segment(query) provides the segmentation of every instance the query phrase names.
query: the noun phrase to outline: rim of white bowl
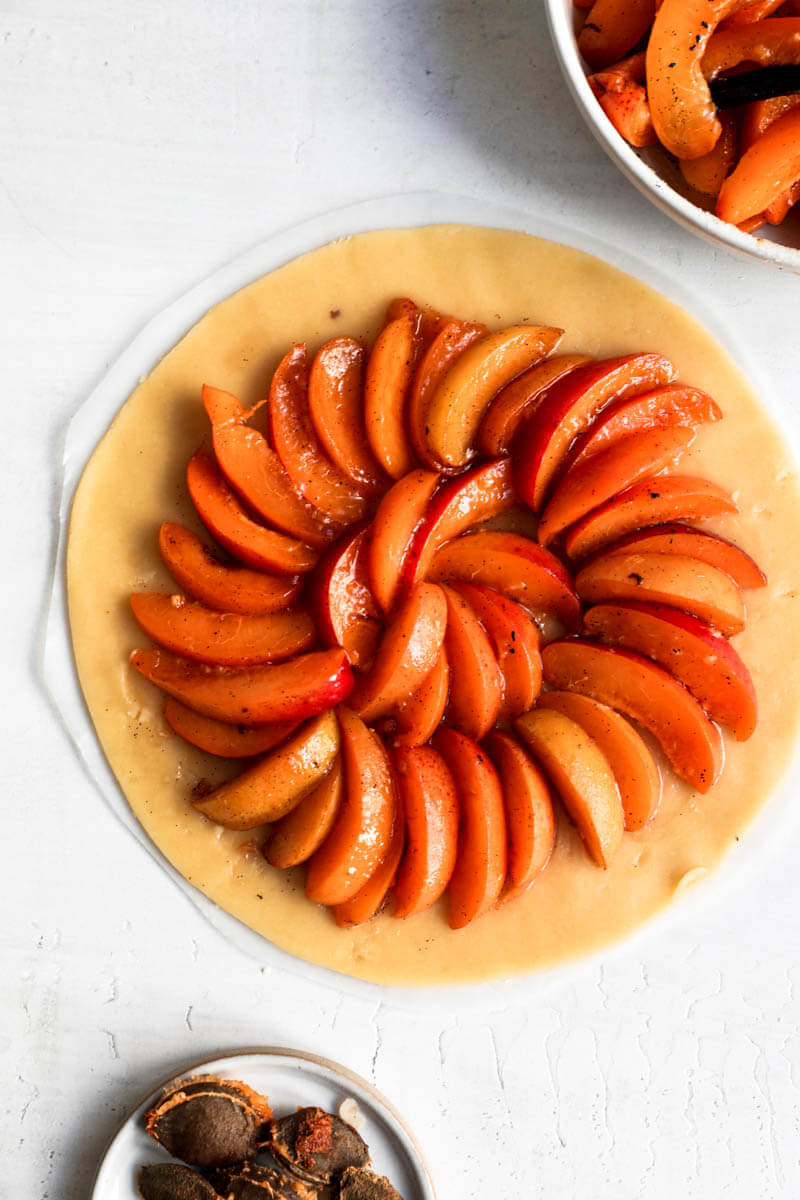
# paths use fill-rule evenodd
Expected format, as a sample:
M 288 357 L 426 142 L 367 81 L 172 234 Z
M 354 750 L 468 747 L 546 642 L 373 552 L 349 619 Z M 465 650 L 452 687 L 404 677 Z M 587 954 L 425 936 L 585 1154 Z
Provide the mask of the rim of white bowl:
M 800 272 L 800 249 L 745 233 L 695 204 L 681 194 L 641 158 L 616 130 L 600 108 L 590 88 L 577 46 L 572 20 L 572 0 L 545 0 L 546 14 L 557 57 L 566 81 L 581 114 L 600 145 L 628 179 L 660 209 L 690 231 L 716 244 L 722 244 L 749 257 Z

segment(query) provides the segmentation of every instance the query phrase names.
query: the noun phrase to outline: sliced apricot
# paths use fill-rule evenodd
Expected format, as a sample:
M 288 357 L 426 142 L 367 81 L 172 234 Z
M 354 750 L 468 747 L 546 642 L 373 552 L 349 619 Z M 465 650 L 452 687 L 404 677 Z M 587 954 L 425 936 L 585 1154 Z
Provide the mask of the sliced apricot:
M 654 18 L 656 6 L 655 0 L 626 0 L 625 4 L 617 0 L 595 0 L 578 37 L 578 49 L 585 60 L 593 67 L 604 67 L 617 62 L 632 50 L 649 30 Z
M 493 457 L 509 453 L 516 433 L 521 424 L 533 411 L 548 389 L 571 372 L 591 361 L 590 355 L 562 355 L 546 359 L 525 371 L 499 391 L 490 404 L 481 421 L 477 437 L 478 449 L 487 456 Z
M 553 352 L 563 334 L 563 329 L 526 325 L 516 325 L 487 335 L 472 345 L 458 357 L 439 383 L 430 398 L 426 420 L 426 439 L 432 460 L 447 467 L 464 466 L 475 452 L 474 442 L 484 413 L 497 392 L 523 371 Z
M 382 491 L 387 482 L 369 446 L 366 436 L 363 406 L 364 347 L 350 337 L 340 337 L 327 342 L 317 353 L 312 361 L 308 383 L 308 404 L 312 423 L 324 452 L 340 471 L 354 482 L 358 490 L 370 494 Z
M 472 345 L 487 333 L 486 325 L 451 319 L 444 322 L 422 357 L 413 377 L 407 403 L 407 426 L 413 449 L 419 460 L 428 466 L 437 469 L 438 465 L 429 450 L 426 431 L 429 404 L 444 376 L 457 359 Z
M 372 665 L 382 632 L 380 613 L 370 590 L 367 570 L 368 530 L 361 527 L 345 535 L 324 557 L 312 580 L 312 604 L 319 633 L 324 645 L 344 647 L 351 664 L 365 670 Z
M 142 649 L 132 651 L 130 661 L 132 666 L 163 691 L 199 713 L 233 725 L 255 726 L 302 719 L 316 714 L 344 699 L 352 688 L 353 676 L 344 650 L 332 650 L 310 653 L 281 664 L 238 669 L 207 666 L 174 656 L 167 651 L 156 649 Z
M 570 469 L 574 469 L 580 463 L 600 450 L 604 450 L 619 439 L 644 430 L 666 429 L 677 426 L 693 428 L 700 424 L 716 421 L 722 418 L 722 412 L 714 400 L 701 389 L 674 383 L 632 397 L 614 405 L 602 413 L 576 445 L 570 457 Z
M 466 600 L 488 634 L 503 681 L 503 697 L 498 715 L 508 717 L 517 716 L 531 708 L 541 688 L 541 662 L 539 630 L 528 611 L 521 605 L 491 588 L 481 585 L 455 583 L 452 588 Z
M 579 692 L 623 712 L 652 733 L 659 742 L 677 774 L 701 793 L 707 792 L 719 776 L 724 760 L 723 744 L 718 728 L 711 722 L 698 702 L 678 680 L 653 662 L 637 654 L 587 641 L 561 640 L 552 642 L 543 649 L 543 671 L 546 682 L 556 689 Z
M 254 568 L 280 574 L 293 575 L 310 571 L 316 564 L 319 554 L 308 544 L 263 526 L 252 520 L 221 474 L 212 455 L 202 448 L 194 454 L 187 465 L 187 485 L 194 506 L 202 522 L 224 548 L 236 558 Z
M 622 803 L 625 830 L 641 829 L 653 817 L 660 803 L 662 790 L 661 774 L 652 754 L 640 735 L 626 719 L 612 708 L 592 698 L 571 691 L 550 691 L 540 697 L 537 707 L 557 711 L 579 724 L 605 755 L 617 785 Z
M 475 468 L 452 480 L 443 483 L 434 493 L 427 507 L 424 519 L 418 526 L 403 565 L 403 582 L 406 587 L 425 578 L 434 556 L 441 545 L 473 526 L 509 510 L 515 503 L 511 464 L 509 458 L 502 458 Z
M 344 791 L 335 821 L 326 839 L 309 860 L 306 879 L 306 894 L 312 901 L 329 906 L 341 904 L 359 892 L 385 857 L 389 843 L 396 804 L 393 776 L 387 754 L 378 736 L 352 711 L 342 705 L 338 711 L 341 740 L 341 755 L 344 778 Z
M 396 781 L 405 815 L 406 843 L 393 889 L 393 917 L 404 918 L 430 908 L 446 891 L 455 867 L 458 842 L 459 820 L 459 802 L 454 778 L 443 756 L 431 746 L 397 747 L 392 755 Z
M 405 845 L 406 837 L 405 820 L 398 792 L 395 788 L 395 805 L 390 836 L 384 857 L 370 877 L 357 893 L 333 908 L 333 914 L 338 926 L 346 928 L 361 924 L 370 919 L 381 909 L 395 881 Z
M 271 526 L 318 548 L 323 546 L 336 534 L 336 527 L 320 512 L 314 510 L 304 501 L 275 451 L 271 448 L 263 434 L 242 421 L 216 421 L 212 424 L 212 438 L 216 462 L 230 485 L 241 499 L 261 518 Z M 219 390 L 203 387 L 203 396 L 209 413 L 218 413 Z
M 577 573 L 575 584 L 579 596 L 588 602 L 637 600 L 641 602 L 669 605 L 700 617 L 728 636 L 741 632 L 745 624 L 744 604 L 738 587 L 725 572 L 707 563 L 679 555 L 647 552 L 622 554 L 599 557 Z
M 339 808 L 343 791 L 343 776 L 340 757 L 338 754 L 327 774 L 292 810 L 273 825 L 263 850 L 266 860 L 275 868 L 286 869 L 305 863 L 324 841 L 331 829 Z
M 800 108 L 795 108 L 777 119 L 741 157 L 731 174 L 723 182 L 717 201 L 717 214 L 722 220 L 738 225 L 765 211 L 800 180 Z M 796 41 L 800 45 L 800 22 Z
M 378 463 L 391 478 L 398 479 L 414 468 L 415 460 L 406 428 L 406 404 L 412 377 L 419 350 L 419 310 L 412 304 L 412 310 L 406 311 L 386 324 L 377 338 L 367 361 L 364 396 L 366 433 L 369 444 Z
M 369 672 L 358 680 L 350 697 L 351 706 L 364 720 L 371 721 L 390 712 L 395 705 L 418 687 L 434 667 L 444 640 L 447 617 L 447 605 L 442 589 L 435 584 L 423 583 L 414 588 L 406 600 L 399 605 L 381 640 L 374 662 Z
M 437 552 L 427 576 L 431 579 L 453 582 L 458 581 L 487 585 L 520 602 L 530 609 L 553 614 L 568 629 L 574 629 L 580 621 L 580 603 L 572 587 L 569 576 L 560 562 L 551 553 L 528 538 L 506 532 L 482 531 L 463 536 L 447 543 Z
M 415 531 L 425 517 L 430 499 L 439 482 L 439 474 L 416 468 L 396 482 L 383 497 L 371 525 L 367 558 L 371 592 L 383 611 L 388 612 L 394 603 L 403 570 L 403 565 Z
M 243 421 L 247 415 L 247 411 L 236 396 L 227 391 L 207 384 L 203 384 L 201 390 L 202 401 L 207 414 L 213 426 Z
M 588 429 L 597 414 L 608 404 L 673 381 L 676 369 L 662 355 L 643 353 L 592 362 L 571 372 L 549 389 L 529 420 L 524 423 L 516 440 L 515 461 L 515 476 L 518 492 L 536 513 L 542 510 L 549 490 L 575 439 Z
M 595 740 L 575 721 L 556 710 L 537 708 L 516 720 L 515 728 L 541 767 L 559 796 L 576 827 L 591 858 L 602 868 L 608 868 L 621 842 L 624 829 L 622 805 L 618 788 L 607 759 Z
M 222 785 L 205 797 L 193 800 L 194 806 L 209 819 L 230 829 L 247 830 L 280 819 L 293 809 L 319 782 L 331 767 L 339 748 L 339 728 L 334 711 L 328 710 L 315 717 L 304 725 L 282 745 L 268 753 L 234 779 Z
M 674 428 L 645 430 L 627 435 L 568 470 L 560 480 L 542 514 L 537 533 L 540 544 L 548 545 L 561 533 L 593 509 L 645 477 L 650 476 L 677 461 L 693 441 L 694 433 L 690 428 Z
M 572 527 L 566 537 L 566 551 L 571 558 L 579 558 L 600 550 L 617 539 L 636 530 L 674 520 L 702 521 L 737 512 L 737 507 L 727 492 L 713 482 L 697 477 L 670 474 L 643 479 L 596 508 Z
M 556 828 L 550 789 L 542 772 L 526 751 L 508 734 L 493 731 L 484 741 L 484 746 L 499 772 L 504 800 L 508 838 L 508 872 L 507 885 L 502 897 L 503 904 L 525 893 L 548 864 L 555 844 Z
M 503 678 L 487 634 L 467 599 L 449 587 L 442 586 L 447 603 L 447 626 L 445 638 L 445 649 L 450 667 L 450 693 L 446 716 L 447 723 L 479 741 L 496 722 L 503 699 Z
M 164 714 L 165 719 L 175 733 L 194 746 L 208 753 L 225 758 L 237 758 L 252 757 L 263 753 L 282 743 L 297 728 L 297 722 L 287 722 L 251 728 L 229 724 L 197 713 L 172 697 L 168 697 L 165 705 Z
M 212 665 L 245 666 L 282 661 L 310 648 L 315 638 L 315 626 L 308 613 L 302 610 L 272 613 L 257 617 L 234 613 L 219 613 L 181 595 L 149 592 L 132 594 L 130 603 L 137 622 L 153 641 L 176 654 Z
M 164 522 L 159 529 L 159 549 L 165 565 L 179 585 L 196 599 L 220 612 L 236 612 L 256 616 L 279 611 L 289 606 L 298 596 L 300 589 L 299 577 L 275 576 L 236 565 L 227 565 L 221 562 L 195 533 L 176 523 Z
M 442 720 L 449 696 L 449 666 L 447 656 L 443 645 L 433 669 L 412 693 L 398 702 L 392 713 L 393 720 L 392 741 L 394 745 L 411 747 L 422 745 L 432 737 Z
M 278 456 L 299 495 L 329 520 L 342 527 L 361 519 L 367 511 L 367 500 L 350 479 L 325 455 L 311 421 L 308 396 L 308 364 L 306 347 L 298 343 L 286 354 L 274 373 L 270 386 L 268 402 L 271 438 Z
M 449 924 L 452 929 L 460 929 L 495 906 L 506 879 L 508 855 L 506 821 L 500 777 L 488 756 L 474 740 L 455 730 L 442 728 L 436 735 L 435 747 L 444 759 L 455 781 L 460 815 L 460 823 L 455 866 L 449 884 Z
M 712 719 L 730 728 L 738 741 L 747 740 L 755 730 L 757 722 L 757 699 L 752 679 L 744 662 L 726 639 L 701 619 L 668 606 L 628 602 L 624 604 L 600 604 L 588 610 L 584 618 L 584 627 L 589 636 L 650 658 L 670 672 L 691 692 Z
M 767 577 L 754 560 L 736 545 L 718 535 L 708 533 L 679 523 L 646 528 L 627 535 L 606 548 L 604 554 L 609 555 L 634 551 L 676 554 L 698 559 L 725 571 L 741 589 L 762 588 L 767 582 Z

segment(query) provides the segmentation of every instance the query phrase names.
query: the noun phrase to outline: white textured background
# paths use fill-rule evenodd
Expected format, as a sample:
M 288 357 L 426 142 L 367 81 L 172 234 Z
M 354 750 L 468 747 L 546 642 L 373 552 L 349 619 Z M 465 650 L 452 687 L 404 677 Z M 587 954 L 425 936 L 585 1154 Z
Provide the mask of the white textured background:
M 484 1004 L 393 1007 L 261 968 L 224 943 L 105 809 L 86 778 L 42 691 L 38 661 L 41 621 L 53 551 L 59 450 L 65 423 L 123 346 L 152 314 L 231 256 L 278 228 L 342 203 L 408 189 L 452 190 L 539 211 L 641 252 L 690 285 L 748 345 L 779 403 L 798 403 L 800 279 L 714 251 L 667 221 L 620 178 L 583 128 L 556 68 L 535 0 L 0 0 L 0 268 L 2 449 L 2 778 L 0 1032 L 4 1118 L 0 1127 L 0 1195 L 30 1200 L 85 1198 L 98 1156 L 120 1113 L 161 1074 L 207 1052 L 251 1043 L 283 1043 L 330 1054 L 375 1080 L 406 1113 L 429 1152 L 442 1200 L 561 1196 L 577 1200 L 797 1197 L 800 1193 L 800 1077 L 797 824 L 788 818 L 754 863 L 681 909 L 676 918 L 606 962 L 508 996 L 494 989 Z

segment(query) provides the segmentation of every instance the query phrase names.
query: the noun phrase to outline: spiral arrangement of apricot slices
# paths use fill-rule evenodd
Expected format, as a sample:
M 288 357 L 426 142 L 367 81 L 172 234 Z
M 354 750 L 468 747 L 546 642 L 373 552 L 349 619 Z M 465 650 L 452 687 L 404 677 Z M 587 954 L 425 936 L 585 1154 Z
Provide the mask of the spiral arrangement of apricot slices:
M 710 395 L 676 380 L 672 364 L 655 352 L 601 360 L 556 353 L 562 330 L 522 324 L 491 333 L 480 324 L 438 315 L 404 299 L 393 302 L 370 353 L 348 336 L 329 341 L 310 362 L 304 344 L 291 347 L 274 374 L 266 401 L 247 412 L 229 392 L 203 388 L 211 438 L 189 461 L 186 482 L 199 518 L 228 558 L 180 525 L 166 522 L 158 535 L 161 555 L 182 593 L 133 595 L 133 614 L 156 647 L 133 651 L 131 664 L 167 695 L 165 718 L 174 732 L 208 754 L 249 760 L 238 777 L 191 801 L 209 820 L 236 831 L 263 828 L 265 861 L 278 870 L 305 864 L 308 900 L 328 906 L 341 926 L 365 922 L 390 898 L 393 916 L 409 918 L 448 894 L 450 926 L 458 928 L 526 891 L 551 859 L 560 803 L 597 865 L 607 867 L 627 830 L 643 830 L 661 802 L 661 770 L 637 725 L 656 738 L 675 774 L 699 792 L 709 791 L 723 767 L 722 725 L 741 741 L 755 731 L 756 699 L 748 670 L 728 640 L 744 628 L 743 591 L 767 582 L 756 563 L 737 546 L 697 526 L 737 509 L 731 497 L 713 482 L 675 471 L 698 426 L 723 416 Z

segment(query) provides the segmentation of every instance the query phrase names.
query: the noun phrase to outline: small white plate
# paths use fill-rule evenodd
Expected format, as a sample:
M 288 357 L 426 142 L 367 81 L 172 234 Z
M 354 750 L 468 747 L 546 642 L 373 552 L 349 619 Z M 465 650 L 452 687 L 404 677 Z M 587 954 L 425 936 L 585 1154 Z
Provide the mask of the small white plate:
M 243 1050 L 218 1058 L 191 1063 L 177 1075 L 161 1081 L 125 1120 L 111 1142 L 98 1169 L 91 1200 L 137 1200 L 136 1177 L 141 1164 L 174 1161 L 145 1133 L 144 1116 L 166 1087 L 193 1074 L 206 1074 L 241 1080 L 268 1097 L 276 1116 L 287 1114 L 300 1106 L 317 1106 L 336 1114 L 342 1102 L 350 1097 L 357 1102 L 363 1122 L 358 1129 L 370 1148 L 372 1169 L 389 1178 L 405 1200 L 436 1200 L 434 1185 L 418 1143 L 398 1112 L 375 1087 L 343 1066 L 302 1051 L 270 1047 Z

